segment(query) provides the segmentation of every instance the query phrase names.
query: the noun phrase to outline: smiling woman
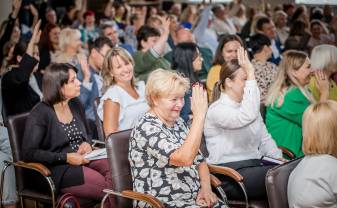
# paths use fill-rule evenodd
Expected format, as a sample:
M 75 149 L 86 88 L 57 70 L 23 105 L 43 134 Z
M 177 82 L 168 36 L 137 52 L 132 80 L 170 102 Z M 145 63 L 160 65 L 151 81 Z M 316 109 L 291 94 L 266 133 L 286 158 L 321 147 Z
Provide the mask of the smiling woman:
M 131 134 L 129 153 L 129 160 L 131 168 L 133 180 L 134 190 L 140 192 L 153 195 L 164 203 L 164 207 L 226 207 L 211 190 L 209 170 L 203 156 L 199 151 L 204 121 L 207 109 L 207 94 L 201 85 L 195 85 L 192 89 L 192 95 L 191 104 L 193 115 L 193 120 L 190 130 L 180 117 L 180 112 L 184 104 L 184 96 L 189 87 L 189 83 L 188 79 L 181 76 L 174 72 L 168 70 L 158 69 L 150 73 L 146 88 L 146 98 L 150 106 L 150 111 L 145 114 L 134 128 Z M 134 207 L 148 207 L 141 202 L 137 202 Z
M 108 52 L 104 59 L 102 72 L 103 82 L 103 90 L 104 94 L 100 100 L 100 103 L 97 110 L 100 118 L 103 122 L 103 126 L 105 135 L 118 131 L 128 129 L 133 127 L 140 116 L 142 116 L 148 109 L 145 99 L 145 83 L 142 81 L 135 84 L 134 73 L 134 61 L 128 52 L 124 48 L 115 47 Z

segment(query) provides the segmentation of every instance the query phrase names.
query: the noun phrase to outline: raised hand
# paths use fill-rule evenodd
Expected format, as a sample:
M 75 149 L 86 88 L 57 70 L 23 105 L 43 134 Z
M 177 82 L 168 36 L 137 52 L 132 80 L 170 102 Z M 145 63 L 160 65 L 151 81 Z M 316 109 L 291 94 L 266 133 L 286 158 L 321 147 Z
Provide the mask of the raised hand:
M 40 19 L 34 27 L 33 33 L 30 41 L 27 48 L 26 53 L 30 55 L 31 56 L 33 56 L 34 48 L 39 42 L 40 41 L 41 31 L 40 29 L 41 21 Z
M 17 16 L 21 7 L 22 1 L 23 0 L 13 0 L 13 5 L 12 18 L 14 18 L 14 20 Z
M 160 32 L 164 33 L 161 35 L 169 35 L 170 31 L 170 25 L 171 21 L 170 18 L 169 18 L 166 16 L 159 16 L 160 21 L 161 19 L 162 25 L 162 31 Z
M 204 89 L 203 85 L 199 84 L 195 84 L 192 88 L 191 108 L 191 110 L 193 114 L 193 120 L 197 118 L 202 119 L 206 116 L 207 110 L 208 108 L 207 93 Z
M 320 101 L 324 101 L 328 99 L 329 95 L 329 79 L 325 73 L 321 70 L 318 70 L 314 72 L 316 79 L 316 85 L 320 93 Z
M 90 82 L 90 72 L 89 65 L 87 59 L 87 57 L 85 55 L 81 54 L 82 55 L 78 55 L 78 60 L 80 64 L 82 72 L 83 72 L 83 80 L 86 82 Z
M 247 80 L 251 80 L 255 79 L 255 74 L 254 76 L 255 70 L 251 62 L 250 62 L 248 54 L 246 50 L 242 47 L 240 47 L 237 51 L 238 63 L 241 67 L 243 69 L 247 72 Z

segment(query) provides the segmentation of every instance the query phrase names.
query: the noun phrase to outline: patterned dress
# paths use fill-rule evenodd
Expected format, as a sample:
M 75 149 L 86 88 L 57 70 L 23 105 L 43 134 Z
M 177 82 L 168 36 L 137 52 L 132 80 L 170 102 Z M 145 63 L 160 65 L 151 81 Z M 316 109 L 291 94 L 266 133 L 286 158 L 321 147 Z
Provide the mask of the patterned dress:
M 195 208 L 199 207 L 196 203 L 196 199 L 200 188 L 199 175 L 197 167 L 200 163 L 204 161 L 204 158 L 200 152 L 196 157 L 192 165 L 187 167 L 178 167 L 169 164 L 169 158 L 172 153 L 182 145 L 188 133 L 188 129 L 181 117 L 177 120 L 173 127 L 169 128 L 158 118 L 149 113 L 146 113 L 132 131 L 129 148 L 129 159 L 131 167 L 131 171 L 133 180 L 133 187 L 134 191 L 153 195 L 158 199 L 164 203 L 165 207 L 178 207 Z M 134 207 L 151 207 L 144 202 L 134 201 Z M 220 202 L 216 207 L 227 207 Z
M 273 63 L 269 62 L 262 62 L 255 59 L 252 60 L 252 65 L 254 66 L 255 70 L 255 72 L 256 80 L 260 90 L 260 96 L 261 102 L 263 102 L 268 92 L 269 88 L 274 80 L 274 78 L 276 75 L 278 67 Z

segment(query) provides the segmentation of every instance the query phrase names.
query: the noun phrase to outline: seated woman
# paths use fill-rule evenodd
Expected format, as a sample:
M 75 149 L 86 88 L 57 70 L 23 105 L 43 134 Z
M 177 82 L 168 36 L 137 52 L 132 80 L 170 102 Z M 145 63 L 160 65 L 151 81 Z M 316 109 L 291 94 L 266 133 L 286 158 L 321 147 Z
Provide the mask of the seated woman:
M 174 69 L 179 73 L 180 73 L 190 80 L 189 81 L 192 85 L 197 82 L 199 82 L 198 73 L 202 68 L 202 64 L 203 60 L 201 56 L 200 52 L 196 44 L 191 42 L 185 42 L 177 45 L 173 52 L 172 67 Z M 181 111 L 181 116 L 185 122 L 189 121 L 191 117 L 191 105 L 190 98 L 192 94 L 191 90 L 189 90 L 184 97 L 184 106 Z
M 272 55 L 271 41 L 268 37 L 262 34 L 258 33 L 258 34 L 251 36 L 248 43 L 250 50 L 251 48 L 251 53 L 253 57 L 252 62 L 253 67 L 255 68 L 255 74 L 257 83 L 260 90 L 260 99 L 262 103 L 264 101 L 267 94 L 268 90 L 276 75 L 277 71 L 277 67 L 274 63 L 267 61 Z
M 191 107 L 193 114 L 193 120 L 190 130 L 180 117 L 180 112 L 184 104 L 184 96 L 190 85 L 188 79 L 182 77 L 176 73 L 168 70 L 158 69 L 150 74 L 146 88 L 146 96 L 150 109 L 133 129 L 131 135 L 129 151 L 129 158 L 133 180 L 133 190 L 140 192 L 153 195 L 163 202 L 165 207 L 196 207 L 203 206 L 226 207 L 216 196 L 211 190 L 209 170 L 203 156 L 199 152 L 204 122 L 205 115 L 207 111 L 207 94 L 201 85 L 195 85 L 192 89 Z M 149 207 L 140 202 L 137 202 L 134 207 Z
M 104 94 L 101 98 L 97 111 L 100 118 L 103 122 L 103 126 L 105 135 L 118 131 L 132 128 L 141 116 L 149 109 L 145 99 L 145 84 L 143 81 L 136 83 L 134 76 L 134 61 L 128 52 L 124 49 L 119 47 L 115 47 L 106 54 L 102 69 L 103 85 L 103 90 Z
M 206 118 L 204 132 L 207 148 L 209 152 L 208 162 L 214 164 L 229 167 L 237 170 L 244 177 L 244 181 L 249 199 L 266 199 L 265 180 L 265 176 L 267 172 L 274 165 L 268 165 L 264 166 L 261 162 L 260 157 L 265 156 L 281 159 L 283 155 L 267 131 L 260 114 L 260 95 L 254 73 L 254 68 L 250 62 L 247 54 L 241 46 L 238 51 L 238 59 L 234 59 L 223 64 L 220 73 L 220 79 L 216 84 L 213 91 L 213 101 L 208 110 Z M 224 190 L 230 199 L 242 199 L 243 195 L 238 185 L 222 177 Z
M 269 90 L 266 100 L 267 111 L 266 116 L 266 126 L 268 131 L 276 142 L 278 146 L 282 146 L 292 151 L 297 158 L 303 156 L 302 145 L 302 117 L 303 113 L 313 100 L 312 96 L 305 87 L 309 83 L 311 72 L 310 61 L 306 54 L 303 52 L 293 50 L 289 50 L 283 54 L 283 58 L 279 66 L 279 70 L 273 83 Z M 316 71 L 316 77 L 319 90 L 321 95 L 320 100 L 324 102 L 328 97 L 329 81 L 326 79 L 326 75 L 320 71 Z
M 330 84 L 329 91 L 329 99 L 331 99 L 337 101 L 337 86 L 335 80 L 333 79 L 335 74 L 337 73 L 337 47 L 332 45 L 320 45 L 313 48 L 311 55 L 311 67 L 315 70 L 322 70 L 325 74 L 328 79 Z M 316 81 L 315 77 L 312 77 L 308 86 L 310 91 L 313 95 L 316 101 L 320 100 L 320 93 L 318 88 L 317 87 Z
M 85 154 L 91 152 L 90 139 L 87 135 L 87 129 L 85 123 L 85 115 L 79 103 L 75 98 L 79 96 L 80 92 L 80 83 L 76 77 L 76 69 L 68 64 L 52 64 L 45 70 L 43 81 L 43 94 L 44 100 L 37 105 L 31 112 L 27 119 L 22 146 L 23 156 L 24 160 L 28 162 L 38 162 L 47 166 L 50 170 L 57 192 L 66 193 L 71 193 L 78 197 L 96 200 L 100 200 L 104 197 L 103 188 L 112 188 L 111 176 L 107 159 L 89 161 L 85 158 Z
M 211 100 L 211 97 L 214 86 L 219 79 L 220 69 L 221 71 L 221 65 L 233 59 L 237 59 L 237 51 L 239 47 L 243 45 L 242 41 L 239 36 L 235 35 L 232 35 L 228 34 L 230 35 L 225 35 L 221 37 L 214 58 L 213 66 L 212 67 L 209 71 L 207 78 L 207 82 L 206 83 L 209 100 Z
M 290 208 L 297 207 L 297 208 L 314 207 L 331 208 L 336 207 L 337 203 L 337 130 L 337 103 L 334 101 L 328 100 L 330 101 L 323 102 L 309 106 L 303 116 L 303 149 L 305 156 L 291 173 L 288 182 L 288 202 Z

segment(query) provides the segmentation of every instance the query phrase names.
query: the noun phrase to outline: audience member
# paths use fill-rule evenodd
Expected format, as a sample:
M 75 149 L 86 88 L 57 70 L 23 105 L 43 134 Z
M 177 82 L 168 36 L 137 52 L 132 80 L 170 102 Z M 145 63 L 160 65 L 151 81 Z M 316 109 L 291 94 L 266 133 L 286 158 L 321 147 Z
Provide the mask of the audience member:
M 1 85 L 3 104 L 4 111 L 7 116 L 19 114 L 25 112 L 29 112 L 42 98 L 42 93 L 37 83 L 34 73 L 37 69 L 39 60 L 39 51 L 37 45 L 39 41 L 40 37 L 41 31 L 39 30 L 41 22 L 39 21 L 35 26 L 34 30 L 33 35 L 27 47 L 26 47 L 24 43 L 18 43 L 15 47 L 13 52 L 13 56 L 9 66 L 11 69 L 3 75 Z
M 337 50 L 336 46 L 328 45 L 326 45 L 322 44 L 324 45 L 319 45 L 315 47 L 312 51 L 311 56 L 311 67 L 315 70 L 322 70 L 325 74 L 329 82 L 329 93 L 328 97 L 329 99 L 337 101 L 337 86 L 335 80 L 333 79 L 335 74 L 337 73 Z M 315 100 L 318 101 L 320 100 L 320 91 L 318 88 L 317 81 L 315 77 L 312 77 L 308 86 L 308 88 L 312 94 Z
M 229 9 L 221 4 L 219 4 L 214 6 L 213 6 L 212 10 L 214 15 L 214 18 L 212 22 L 212 28 L 215 30 L 218 35 L 218 36 L 226 34 L 236 34 L 237 30 L 236 30 L 235 26 L 232 21 L 227 15 L 227 9 Z
M 186 78 L 188 78 L 191 85 L 199 82 L 198 74 L 202 67 L 203 60 L 200 52 L 196 44 L 191 42 L 182 42 L 184 43 L 179 43 L 176 47 L 173 52 L 172 63 L 172 68 L 176 70 L 177 72 L 181 74 Z M 191 102 L 190 98 L 192 95 L 192 90 L 187 90 L 184 99 L 184 105 L 181 110 L 180 115 L 187 124 L 192 117 Z
M 285 12 L 281 11 L 277 11 L 276 13 L 275 11 L 274 17 L 273 19 L 275 23 L 277 36 L 279 37 L 281 44 L 284 44 L 289 35 L 289 27 L 287 27 L 287 14 Z
M 93 42 L 95 39 L 99 37 L 99 29 L 96 27 L 95 22 L 95 13 L 89 10 L 83 14 L 84 23 L 80 28 L 81 36 L 81 40 L 85 47 L 88 48 L 88 45 L 86 45 L 90 42 Z
M 55 185 L 56 191 L 62 193 L 71 193 L 78 197 L 101 201 L 104 196 L 103 189 L 112 187 L 111 176 L 107 159 L 102 159 L 90 161 L 85 158 L 85 154 L 92 151 L 91 142 L 91 138 L 88 137 L 85 116 L 80 104 L 76 99 L 80 92 L 80 83 L 76 76 L 76 69 L 70 64 L 53 64 L 48 67 L 44 73 L 43 86 L 43 91 L 44 99 L 31 112 L 27 119 L 22 145 L 22 153 L 23 157 L 26 162 L 38 162 L 47 166 L 51 172 L 51 177 Z M 113 197 L 110 201 L 113 208 Z
M 138 120 L 148 109 L 145 98 L 145 86 L 144 81 L 136 82 L 134 76 L 134 62 L 130 54 L 124 49 L 116 47 L 110 50 L 105 57 L 102 70 L 103 84 L 103 91 L 104 93 L 100 100 L 98 108 L 98 114 L 103 123 L 103 127 L 105 135 L 118 131 L 132 128 Z
M 290 29 L 289 35 L 285 42 L 285 51 L 291 49 L 298 50 L 306 52 L 309 52 L 307 45 L 310 38 L 310 34 L 307 32 L 306 31 L 306 27 L 304 22 L 299 20 L 292 23 L 292 27 Z
M 215 83 L 219 80 L 221 67 L 224 63 L 237 58 L 237 51 L 239 47 L 243 45 L 242 41 L 239 36 L 235 35 L 222 35 L 224 36 L 220 37 L 219 43 L 214 59 L 213 65 L 208 74 L 206 83 L 209 100 L 211 101 L 211 97 L 212 93 Z
M 280 41 L 278 36 L 277 35 L 275 26 L 272 20 L 266 17 L 261 17 L 263 18 L 258 19 L 256 23 L 256 28 L 258 32 L 263 34 L 267 36 L 270 39 L 271 43 L 272 53 L 272 57 L 268 60 L 271 62 L 277 65 L 278 65 L 281 59 L 281 54 L 283 49 Z
M 183 98 L 189 86 L 189 81 L 176 73 L 167 70 L 159 69 L 152 72 L 149 77 L 146 88 L 146 97 L 150 107 L 150 111 L 145 114 L 134 128 L 131 134 L 129 153 L 129 158 L 133 180 L 133 190 L 152 195 L 162 201 L 165 207 L 227 207 L 217 197 L 212 191 L 210 183 L 210 177 L 208 168 L 204 158 L 199 152 L 205 115 L 207 110 L 207 93 L 200 84 L 193 87 L 192 92 L 191 104 L 194 117 L 190 131 L 180 117 L 180 112 L 184 103 Z M 148 180 L 147 174 L 141 173 L 154 173 L 157 177 L 152 177 L 152 180 Z M 145 203 L 135 202 L 135 207 L 145 207 Z
M 169 33 L 169 27 L 170 23 L 169 19 L 165 19 L 160 17 L 162 21 L 163 25 L 163 32 L 161 33 L 155 28 L 150 27 L 145 25 L 140 28 L 137 34 L 138 46 L 138 50 L 133 56 L 135 63 L 135 77 L 146 82 L 147 77 L 150 72 L 158 68 L 170 69 L 170 64 L 163 56 L 165 52 L 166 44 Z
M 255 70 L 249 59 L 247 52 L 241 46 L 238 50 L 238 59 L 233 59 L 223 64 L 220 73 L 220 79 L 214 88 L 212 99 L 212 103 L 208 110 L 205 122 L 204 133 L 209 156 L 207 160 L 209 163 L 236 169 L 244 178 L 244 183 L 249 199 L 266 199 L 265 176 L 267 172 L 274 165 L 262 165 L 260 158 L 264 156 L 281 159 L 283 154 L 277 147 L 267 130 L 260 114 L 260 95 L 258 86 L 255 77 Z M 223 187 L 227 196 L 231 199 L 238 199 L 243 198 L 240 187 L 236 182 L 226 180 L 227 177 L 218 175 L 222 179 Z
M 285 51 L 283 59 L 280 63 L 277 75 L 269 90 L 265 103 L 267 107 L 266 120 L 266 124 L 268 131 L 276 142 L 278 146 L 284 147 L 292 151 L 297 158 L 303 156 L 302 145 L 302 119 L 303 113 L 313 100 L 312 96 L 308 91 L 306 87 L 310 80 L 311 70 L 310 61 L 307 55 L 303 52 L 292 50 L 290 50 L 286 52 Z M 317 80 L 319 90 L 321 94 L 320 100 L 323 101 L 328 98 L 329 82 L 326 78 L 326 75 L 321 71 L 317 71 L 315 75 Z
M 88 120 L 89 126 L 92 133 L 92 137 L 96 139 L 96 131 L 94 106 L 95 99 L 102 96 L 103 79 L 101 75 L 102 68 L 104 59 L 107 53 L 113 46 L 109 38 L 101 37 L 96 39 L 93 43 L 89 45 L 90 54 L 89 55 L 88 62 L 85 60 L 87 59 L 81 60 L 81 66 L 80 68 L 85 70 L 78 70 L 77 77 L 82 84 L 81 85 L 80 95 L 79 98 L 84 108 L 86 117 Z
M 264 101 L 267 94 L 269 88 L 272 83 L 273 82 L 277 72 L 277 67 L 274 63 L 267 61 L 271 56 L 272 54 L 271 42 L 269 38 L 266 36 L 262 34 L 256 34 L 249 39 L 248 46 L 251 51 L 252 57 L 253 55 L 252 64 L 255 69 L 255 75 L 258 86 L 260 90 L 260 98 L 262 103 Z
M 337 120 L 336 116 L 337 112 L 337 102 L 329 100 L 321 103 L 310 105 L 304 113 L 303 118 L 303 149 L 305 156 L 299 163 L 289 176 L 288 185 L 288 191 L 287 191 L 289 207 L 297 207 L 301 208 L 308 207 L 335 207 L 337 203 L 337 142 L 336 138 L 337 134 Z

